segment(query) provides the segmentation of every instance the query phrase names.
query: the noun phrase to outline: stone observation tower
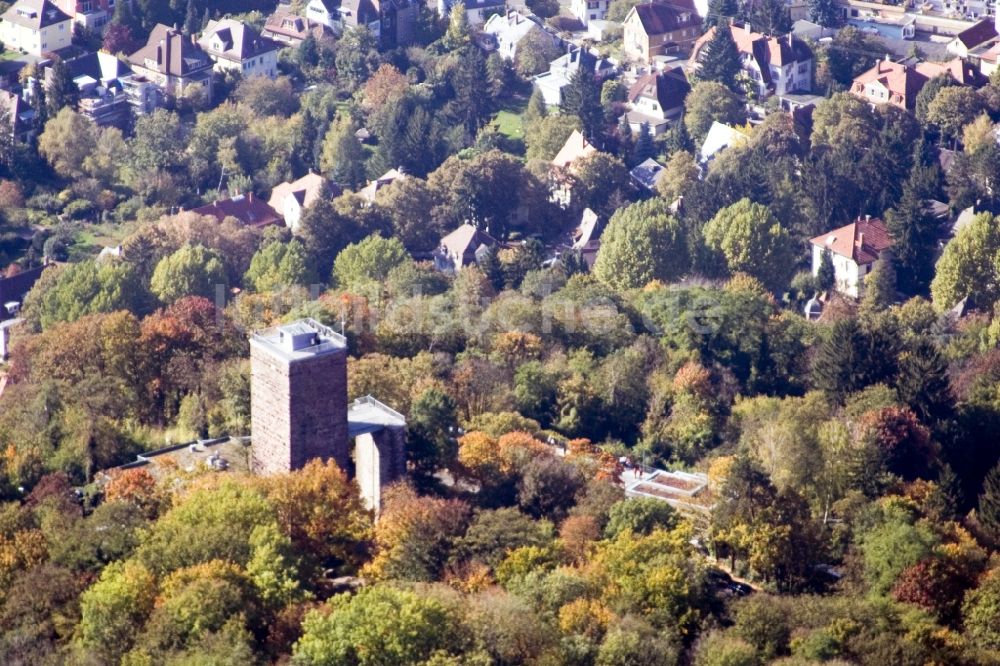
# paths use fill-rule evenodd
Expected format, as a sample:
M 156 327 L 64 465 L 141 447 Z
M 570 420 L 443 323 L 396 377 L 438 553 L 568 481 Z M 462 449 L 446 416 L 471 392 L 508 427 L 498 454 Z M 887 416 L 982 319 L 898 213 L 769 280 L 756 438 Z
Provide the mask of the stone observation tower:
M 377 509 L 380 502 L 380 488 L 405 475 L 405 420 L 403 416 L 369 396 L 347 405 L 347 343 L 343 336 L 311 319 L 305 319 L 256 333 L 250 337 L 251 359 L 251 405 L 252 471 L 258 474 L 280 473 L 301 468 L 311 459 L 334 460 L 341 469 L 357 479 L 364 499 L 370 508 Z

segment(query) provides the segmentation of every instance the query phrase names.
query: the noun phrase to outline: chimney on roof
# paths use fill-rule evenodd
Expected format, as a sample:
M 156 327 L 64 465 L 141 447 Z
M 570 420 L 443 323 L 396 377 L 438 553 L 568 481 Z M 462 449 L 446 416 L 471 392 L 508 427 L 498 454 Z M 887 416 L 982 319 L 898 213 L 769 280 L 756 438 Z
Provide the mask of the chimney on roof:
M 865 217 L 865 223 L 870 222 L 871 218 L 870 214 L 866 214 Z
M 157 47 L 157 65 L 162 65 L 163 61 L 163 41 Z
M 864 232 L 859 233 L 859 246 L 863 247 L 864 243 Z

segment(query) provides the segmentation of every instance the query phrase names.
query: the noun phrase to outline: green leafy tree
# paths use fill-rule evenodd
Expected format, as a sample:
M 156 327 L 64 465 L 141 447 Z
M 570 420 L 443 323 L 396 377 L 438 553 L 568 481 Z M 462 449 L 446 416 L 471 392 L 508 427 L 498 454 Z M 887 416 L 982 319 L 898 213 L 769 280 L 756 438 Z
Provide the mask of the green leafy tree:
M 864 277 L 865 290 L 859 310 L 864 313 L 876 313 L 885 311 L 895 303 L 896 297 L 896 271 L 892 263 L 885 257 L 876 262 L 871 272 Z
M 672 154 L 665 167 L 663 175 L 657 184 L 657 193 L 669 202 L 674 202 L 678 197 L 683 196 L 700 177 L 700 170 L 694 155 L 685 150 L 678 150 Z
M 602 236 L 602 243 L 594 268 L 594 274 L 601 282 L 620 289 L 639 288 L 654 279 L 668 281 L 681 277 L 689 267 L 689 256 L 683 230 L 677 220 L 671 215 L 667 203 L 658 197 L 619 210 L 614 214 Z
M 604 531 L 605 538 L 613 539 L 626 530 L 639 534 L 649 534 L 655 529 L 671 530 L 679 524 L 680 520 L 676 510 L 668 504 L 657 499 L 640 497 L 621 500 L 612 506 L 608 514 L 608 521 Z
M 596 152 L 576 161 L 573 166 L 573 176 L 575 180 L 573 187 L 575 205 L 590 208 L 602 215 L 610 215 L 626 201 L 626 194 L 630 184 L 628 171 L 624 163 L 618 158 L 603 152 Z
M 981 579 L 978 587 L 969 591 L 966 595 L 962 610 L 962 621 L 967 635 L 975 645 L 984 650 L 995 652 L 1000 649 L 1000 569 L 994 568 Z M 997 491 L 1000 492 L 1000 480 L 997 481 Z
M 939 127 L 945 136 L 956 141 L 961 137 L 964 127 L 974 121 L 983 109 L 982 100 L 973 89 L 962 86 L 949 86 L 941 89 L 930 103 L 927 110 L 927 121 Z
M 795 249 L 788 233 L 766 207 L 752 202 L 748 199 L 744 199 L 721 210 L 704 228 L 704 236 L 707 247 L 722 254 L 730 273 L 743 272 L 755 277 L 772 290 L 778 290 L 786 286 L 795 265 Z
M 518 44 L 515 59 L 515 65 L 518 72 L 523 76 L 530 77 L 548 70 L 550 62 L 558 57 L 560 52 L 551 36 L 545 30 L 531 30 Z
M 136 556 L 151 570 L 159 574 L 218 560 L 229 561 L 244 567 L 253 556 L 252 533 L 259 527 L 275 523 L 275 509 L 260 490 L 235 478 L 226 480 L 215 487 L 195 488 L 176 499 L 173 506 L 144 535 Z
M 532 160 L 543 160 L 550 161 L 556 156 L 574 130 L 579 130 L 581 126 L 578 117 L 562 114 L 555 114 L 551 115 L 545 115 L 530 123 L 526 128 L 525 140 L 527 148 L 527 159 Z
M 941 74 L 930 79 L 920 90 L 916 97 L 914 112 L 917 118 L 922 122 L 927 122 L 929 109 L 930 105 L 942 89 L 959 85 L 950 74 Z
M 607 20 L 618 22 L 623 22 L 631 10 L 635 5 L 640 4 L 639 0 L 612 0 L 608 7 Z
M 186 245 L 160 260 L 153 273 L 150 284 L 151 291 L 163 302 L 169 304 L 185 296 L 200 296 L 211 299 L 216 297 L 217 290 L 221 287 L 224 294 L 227 288 L 227 275 L 222 258 L 214 251 L 199 245 Z
M 686 108 L 684 122 L 688 133 L 696 144 L 703 142 L 713 122 L 728 124 L 739 124 L 745 120 L 745 112 L 742 104 L 733 92 L 722 84 L 714 81 L 701 81 L 695 85 L 687 97 L 685 103 Z
M 46 329 L 60 322 L 74 321 L 85 315 L 125 309 L 138 310 L 143 304 L 145 291 L 133 268 L 124 262 L 106 262 L 84 261 L 64 268 L 50 269 L 28 294 L 24 302 L 23 313 L 25 318 L 37 326 Z
M 700 81 L 716 81 L 736 93 L 739 89 L 737 78 L 741 71 L 740 56 L 728 22 L 723 21 L 715 25 L 713 36 L 704 46 L 699 54 L 697 76 Z
M 296 238 L 286 243 L 272 242 L 256 252 L 252 259 L 244 280 L 258 292 L 266 292 L 293 285 L 306 285 L 313 281 L 314 276 L 309 268 L 304 245 Z
M 430 388 L 421 393 L 414 401 L 408 414 L 408 433 L 407 452 L 411 466 L 415 472 L 429 477 L 440 469 L 452 466 L 457 452 L 457 442 L 453 431 L 457 423 L 456 405 L 453 399 L 438 388 Z
M 100 579 L 84 592 L 80 601 L 81 607 L 78 646 L 83 652 L 99 656 L 111 662 L 117 662 L 119 657 L 128 650 L 153 607 L 156 595 L 156 584 L 154 575 L 145 567 L 133 561 L 111 563 L 102 573 Z
M 541 18 L 546 19 L 554 16 L 559 13 L 559 3 L 555 0 L 527 0 L 526 5 L 533 13 Z
M 367 285 L 373 282 L 380 283 L 384 281 L 391 270 L 409 260 L 409 255 L 400 241 L 396 239 L 386 239 L 377 235 L 371 235 L 358 243 L 347 246 L 337 257 L 334 263 L 333 276 L 336 283 L 343 288 L 354 289 Z
M 364 148 L 356 135 L 357 128 L 349 118 L 338 117 L 331 125 L 323 141 L 320 166 L 335 182 L 351 189 L 357 189 L 366 183 L 365 163 L 366 156 Z
M 940 310 L 946 310 L 967 296 L 974 295 L 978 307 L 990 310 L 999 297 L 998 270 L 1000 266 L 1000 227 L 990 213 L 981 213 L 967 226 L 961 229 L 946 246 L 936 265 L 934 278 L 931 284 L 931 292 L 934 304 Z
M 45 124 L 45 129 L 39 137 L 38 148 L 41 153 L 61 177 L 72 179 L 80 179 L 85 173 L 84 163 L 96 152 L 99 130 L 92 122 L 76 112 L 74 108 L 67 106 L 52 115 L 51 119 Z
M 295 663 L 323 666 L 379 666 L 390 664 L 417 666 L 428 662 L 432 656 L 461 655 L 466 647 L 460 622 L 455 614 L 434 598 L 383 584 L 364 588 L 355 595 L 344 594 L 333 597 L 321 611 L 310 612 L 304 620 L 302 638 L 296 643 L 293 658 Z
M 873 594 L 884 595 L 889 592 L 898 577 L 906 568 L 915 564 L 929 555 L 938 540 L 928 527 L 919 524 L 915 525 L 903 519 L 894 517 L 870 531 L 861 535 L 859 539 L 864 566 L 864 573 Z

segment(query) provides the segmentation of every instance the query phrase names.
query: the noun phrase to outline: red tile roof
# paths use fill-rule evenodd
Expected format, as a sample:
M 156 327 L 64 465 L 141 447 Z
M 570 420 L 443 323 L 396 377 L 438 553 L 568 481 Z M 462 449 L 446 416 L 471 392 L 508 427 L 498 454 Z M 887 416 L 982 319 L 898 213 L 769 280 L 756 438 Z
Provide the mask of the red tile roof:
M 852 94 L 868 100 L 865 90 L 868 85 L 876 80 L 889 91 L 889 97 L 885 102 L 892 104 L 901 108 L 910 109 L 914 107 L 916 96 L 930 78 L 916 68 L 886 60 L 879 60 L 874 67 L 855 78 L 851 88 Z
M 245 195 L 239 195 L 230 199 L 219 200 L 211 204 L 193 209 L 191 212 L 201 215 L 210 215 L 215 217 L 221 222 L 227 217 L 234 217 L 246 226 L 259 227 L 283 223 L 283 218 L 269 204 L 251 194 Z
M 893 241 L 885 225 L 881 219 L 860 217 L 848 225 L 811 239 L 813 245 L 823 247 L 838 255 L 850 258 L 859 265 L 871 264 L 877 260 L 881 252 L 891 247 Z
M 806 43 L 790 34 L 779 37 L 754 32 L 747 26 L 733 23 L 731 27 L 731 34 L 739 52 L 744 55 L 753 57 L 757 64 L 766 83 L 770 82 L 770 65 L 781 67 L 793 63 L 809 61 L 813 54 Z M 689 61 L 693 64 L 699 60 L 701 51 L 714 37 L 716 29 L 715 25 L 695 41 Z

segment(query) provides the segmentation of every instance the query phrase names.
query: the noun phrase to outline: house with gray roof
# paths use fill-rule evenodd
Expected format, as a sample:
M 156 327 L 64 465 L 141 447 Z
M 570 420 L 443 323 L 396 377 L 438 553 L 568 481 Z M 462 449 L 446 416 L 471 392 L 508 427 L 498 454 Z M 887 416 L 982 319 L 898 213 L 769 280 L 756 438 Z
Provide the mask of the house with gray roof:
M 213 61 L 194 39 L 186 36 L 178 30 L 159 23 L 153 29 L 146 43 L 142 48 L 128 56 L 127 60 L 135 73 L 121 82 L 138 113 L 150 112 L 165 101 L 181 97 L 190 91 L 192 87 L 199 86 L 207 99 L 211 100 Z
M 260 75 L 272 78 L 277 77 L 277 63 L 280 44 L 263 37 L 254 28 L 236 20 L 225 19 L 209 21 L 198 42 L 201 47 L 214 62 L 214 70 L 218 72 L 238 72 L 245 78 Z
M 513 61 L 516 57 L 518 46 L 523 39 L 533 32 L 537 32 L 550 38 L 554 44 L 558 42 L 558 38 L 548 33 L 534 16 L 527 16 L 516 11 L 510 11 L 505 14 L 495 14 L 488 19 L 483 28 L 483 32 L 491 38 L 496 51 L 502 58 Z
M 49 0 L 19 0 L 4 13 L 0 22 L 0 41 L 8 50 L 18 50 L 39 57 L 46 53 L 53 53 L 70 46 L 72 41 L 72 18 Z
M 574 75 L 581 68 L 592 73 L 598 81 L 603 81 L 616 75 L 618 71 L 617 67 L 610 61 L 595 54 L 586 49 L 571 45 L 566 53 L 550 63 L 549 71 L 534 77 L 534 84 L 540 91 L 546 104 L 552 106 L 559 105 L 562 100 L 562 90 L 567 86 Z

